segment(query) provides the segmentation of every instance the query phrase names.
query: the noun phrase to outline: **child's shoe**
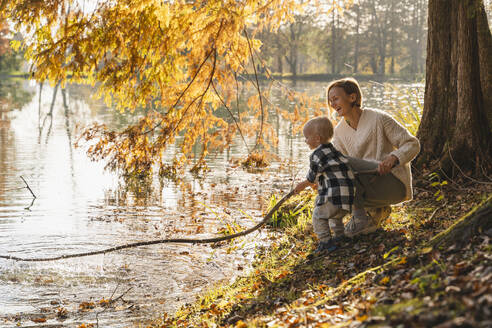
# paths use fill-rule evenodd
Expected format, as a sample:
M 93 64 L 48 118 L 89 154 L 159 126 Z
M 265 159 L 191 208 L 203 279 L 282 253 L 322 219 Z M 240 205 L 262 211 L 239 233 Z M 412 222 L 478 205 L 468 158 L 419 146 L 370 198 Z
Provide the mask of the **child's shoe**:
M 348 223 L 347 224 L 345 230 L 345 234 L 346 236 L 351 238 L 357 235 L 362 234 L 368 234 L 373 232 L 377 230 L 378 228 L 377 223 L 376 225 L 370 217 L 368 218 L 364 218 L 352 217 Z
M 342 235 L 336 236 L 332 238 L 333 242 L 338 246 L 340 246 L 340 245 L 351 241 L 352 240 L 343 234 Z
M 331 239 L 325 242 L 320 242 L 318 246 L 314 251 L 314 255 L 320 255 L 326 253 L 330 253 L 337 249 L 338 247 L 333 239 Z

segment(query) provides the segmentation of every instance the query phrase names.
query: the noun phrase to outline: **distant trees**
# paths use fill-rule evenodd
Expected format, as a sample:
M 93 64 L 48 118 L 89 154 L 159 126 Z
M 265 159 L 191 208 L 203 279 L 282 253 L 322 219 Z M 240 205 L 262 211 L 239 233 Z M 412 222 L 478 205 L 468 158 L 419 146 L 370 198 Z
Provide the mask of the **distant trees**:
M 20 66 L 21 62 L 21 56 L 19 56 L 14 52 L 12 50 L 10 46 L 10 42 L 12 37 L 11 32 L 8 25 L 5 20 L 0 20 L 0 71 L 9 71 L 18 70 Z
M 310 13 L 298 14 L 294 16 L 294 21 L 285 23 L 279 30 L 274 32 L 267 30 L 262 31 L 257 37 L 262 41 L 263 45 L 261 49 L 262 55 L 269 65 L 269 69 L 273 71 L 281 74 L 285 72 L 291 73 L 295 78 L 298 72 L 305 72 L 310 66 L 317 65 L 317 56 L 323 56 L 323 52 L 320 52 L 316 46 L 316 42 L 321 34 L 321 30 L 316 25 L 316 20 L 315 13 Z M 311 53 L 314 49 L 317 53 Z
M 10 48 L 8 38 L 9 30 L 7 25 L 5 21 L 0 21 L 0 56 L 4 56 L 9 50 Z
M 347 7 L 342 8 L 332 1 L 326 1 L 326 7 L 321 6 L 315 14 L 306 13 L 295 17 L 295 22 L 287 22 L 275 33 L 271 32 L 260 34 L 259 39 L 263 41 L 262 54 L 266 61 L 273 64 L 269 68 L 278 73 L 290 73 L 294 76 L 300 73 L 323 73 L 338 74 L 363 73 L 383 75 L 392 74 L 423 74 L 425 69 L 425 55 L 427 12 L 427 0 L 361 0 L 357 1 L 347 1 Z

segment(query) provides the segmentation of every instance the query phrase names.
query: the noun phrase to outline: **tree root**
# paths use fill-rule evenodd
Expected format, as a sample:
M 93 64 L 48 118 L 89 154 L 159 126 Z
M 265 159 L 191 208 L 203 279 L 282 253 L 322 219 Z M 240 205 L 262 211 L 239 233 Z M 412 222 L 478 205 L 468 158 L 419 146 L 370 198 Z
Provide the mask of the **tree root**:
M 469 240 L 472 236 L 480 232 L 486 232 L 492 229 L 492 196 L 489 196 L 488 198 L 465 215 L 444 231 L 438 234 L 429 241 L 429 246 L 436 247 L 447 244 L 454 243 L 462 244 Z
M 145 241 L 127 244 L 114 247 L 102 250 L 96 251 L 73 254 L 68 254 L 55 257 L 43 258 L 24 258 L 8 255 L 0 255 L 0 258 L 18 261 L 35 262 L 41 262 L 52 261 L 71 258 L 89 256 L 107 253 L 129 248 L 144 246 L 167 243 L 178 243 L 203 244 L 214 243 L 229 240 L 252 233 L 260 228 L 271 219 L 272 215 L 280 208 L 282 204 L 294 194 L 294 190 L 292 190 L 276 203 L 276 204 L 267 214 L 264 219 L 253 227 L 235 234 L 224 236 L 211 238 L 201 239 L 182 238 L 164 239 Z

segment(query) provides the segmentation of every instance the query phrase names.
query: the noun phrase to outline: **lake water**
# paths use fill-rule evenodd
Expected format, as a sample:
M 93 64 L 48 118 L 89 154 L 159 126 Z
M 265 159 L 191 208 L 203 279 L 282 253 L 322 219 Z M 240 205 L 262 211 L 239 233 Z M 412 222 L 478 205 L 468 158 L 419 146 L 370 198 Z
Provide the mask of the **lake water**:
M 229 221 L 249 227 L 261 219 L 271 192 L 282 194 L 290 190 L 294 180 L 300 180 L 305 173 L 309 150 L 300 136 L 290 136 L 288 124 L 279 124 L 279 145 L 274 151 L 280 157 L 262 172 L 248 172 L 236 164 L 232 159 L 244 157 L 247 151 L 239 142 L 227 151 L 215 155 L 207 161 L 211 171 L 198 177 L 187 174 L 178 182 L 155 177 L 152 185 L 128 185 L 114 173 L 104 171 L 104 163 L 90 162 L 83 149 L 72 146 L 85 127 L 96 121 L 116 127 L 123 126 L 128 118 L 109 109 L 102 103 L 91 98 L 92 89 L 74 85 L 66 88 L 66 107 L 61 92 L 46 84 L 42 88 L 33 81 L 3 80 L 0 84 L 0 254 L 22 257 L 48 257 L 97 250 L 132 242 L 167 238 L 212 236 Z M 234 250 L 226 246 L 214 248 L 207 245 L 167 244 L 128 249 L 108 254 L 49 262 L 17 262 L 0 258 L 0 327 L 57 326 L 73 327 L 86 322 L 104 327 L 128 327 L 156 317 L 164 311 L 171 312 L 184 303 L 192 301 L 197 294 L 221 281 L 229 281 L 247 270 L 256 246 L 270 238 L 263 230 L 244 237 Z M 422 99 L 422 84 L 396 83 L 399 92 L 377 83 L 361 83 L 367 106 L 385 108 L 390 100 L 403 99 L 414 93 Z M 295 89 L 323 99 L 325 83 L 297 83 Z M 117 299 L 113 306 L 106 309 L 98 304 L 101 299 Z M 279 93 L 272 101 L 277 102 L 285 101 Z M 170 149 L 166 152 L 170 157 L 178 150 Z M 22 176 L 37 198 L 26 188 Z M 87 309 L 92 302 L 96 308 Z

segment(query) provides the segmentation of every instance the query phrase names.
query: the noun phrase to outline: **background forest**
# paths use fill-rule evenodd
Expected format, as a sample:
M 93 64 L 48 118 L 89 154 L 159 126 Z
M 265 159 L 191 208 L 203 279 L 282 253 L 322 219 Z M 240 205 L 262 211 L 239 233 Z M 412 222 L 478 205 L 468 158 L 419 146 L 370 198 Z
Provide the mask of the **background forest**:
M 335 3 L 327 6 L 326 15 L 320 15 L 318 10 L 308 8 L 304 13 L 296 15 L 294 22 L 286 23 L 276 32 L 264 31 L 256 37 L 262 41 L 261 55 L 268 70 L 275 75 L 297 77 L 301 75 L 331 75 L 398 75 L 404 77 L 423 77 L 425 72 L 427 24 L 427 0 L 405 0 L 401 1 L 383 0 L 358 0 L 346 8 L 337 7 Z M 13 53 L 9 48 L 9 41 L 14 37 L 4 21 L 0 27 L 0 72 L 12 71 L 20 68 L 20 56 Z M 489 13 L 492 6 L 492 1 L 486 0 L 485 6 Z M 488 23 L 492 22 L 490 14 Z

